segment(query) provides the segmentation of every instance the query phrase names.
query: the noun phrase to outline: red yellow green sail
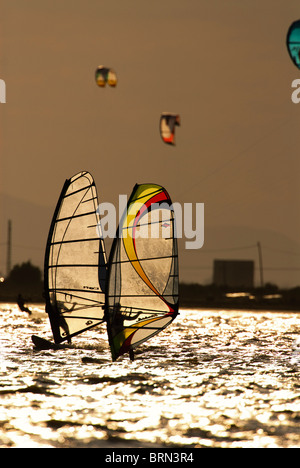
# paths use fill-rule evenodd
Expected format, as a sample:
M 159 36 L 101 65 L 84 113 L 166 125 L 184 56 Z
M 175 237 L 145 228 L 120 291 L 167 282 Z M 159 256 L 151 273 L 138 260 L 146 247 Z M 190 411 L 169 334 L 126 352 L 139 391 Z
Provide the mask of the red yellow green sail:
M 132 193 L 117 231 L 112 247 L 108 264 L 108 275 L 106 293 L 106 317 L 109 339 L 113 360 L 135 348 L 159 332 L 172 322 L 178 312 L 178 260 L 174 221 L 174 212 L 169 194 L 163 187 L 155 184 L 144 184 L 135 186 Z

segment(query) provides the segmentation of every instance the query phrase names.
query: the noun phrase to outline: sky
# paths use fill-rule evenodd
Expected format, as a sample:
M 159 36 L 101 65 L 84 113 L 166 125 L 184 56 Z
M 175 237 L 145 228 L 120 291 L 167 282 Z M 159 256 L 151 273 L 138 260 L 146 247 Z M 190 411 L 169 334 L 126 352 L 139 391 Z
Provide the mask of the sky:
M 286 33 L 291 23 L 300 18 L 299 0 L 154 0 L 150 2 L 142 0 L 42 0 L 0 0 L 0 78 L 6 82 L 6 104 L 0 103 L 0 273 L 5 271 L 7 219 L 13 219 L 13 263 L 30 260 L 43 266 L 44 248 L 53 210 L 65 179 L 82 170 L 91 172 L 97 184 L 99 201 L 117 204 L 119 194 L 130 194 L 135 183 L 157 182 L 166 188 L 175 203 L 204 203 L 204 246 L 198 250 L 186 250 L 183 242 L 179 243 L 181 281 L 211 282 L 213 259 L 218 258 L 254 259 L 256 267 L 256 283 L 259 279 L 257 241 L 262 245 L 265 280 L 285 287 L 300 285 L 299 154 L 300 105 L 292 102 L 292 81 L 300 77 L 300 71 L 293 64 L 286 50 Z M 176 146 L 165 145 L 160 138 L 158 128 L 160 114 L 165 111 L 180 113 L 181 126 L 176 128 Z M 111 66 L 118 74 L 117 88 L 98 88 L 93 77 L 97 65 Z

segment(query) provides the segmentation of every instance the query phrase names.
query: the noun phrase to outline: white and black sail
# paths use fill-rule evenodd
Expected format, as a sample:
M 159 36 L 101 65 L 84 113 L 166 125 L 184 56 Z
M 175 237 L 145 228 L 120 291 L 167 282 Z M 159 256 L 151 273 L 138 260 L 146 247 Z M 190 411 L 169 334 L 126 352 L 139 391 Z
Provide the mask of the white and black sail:
M 55 343 L 59 343 L 103 322 L 104 316 L 106 269 L 106 256 L 99 215 L 97 211 L 98 204 L 96 187 L 92 176 L 87 172 L 81 172 L 66 180 L 57 204 L 51 224 L 46 247 L 44 270 L 44 279 L 46 306 L 46 310 L 49 316 Z

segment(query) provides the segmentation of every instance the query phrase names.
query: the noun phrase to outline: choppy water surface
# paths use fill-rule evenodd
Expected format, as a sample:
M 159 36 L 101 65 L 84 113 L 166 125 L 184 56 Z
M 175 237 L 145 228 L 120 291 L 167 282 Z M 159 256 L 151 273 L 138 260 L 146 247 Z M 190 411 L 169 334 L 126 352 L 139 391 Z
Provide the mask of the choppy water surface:
M 93 329 L 74 339 L 72 348 L 55 351 L 34 351 L 31 341 L 32 333 L 50 339 L 50 327 L 43 306 L 35 306 L 33 315 L 29 317 L 12 304 L 0 304 L 0 447 L 156 447 L 177 446 L 195 447 L 300 447 L 300 314 L 294 313 L 183 310 L 170 327 L 138 349 L 133 364 L 126 356 L 112 364 L 107 344 L 105 328 Z

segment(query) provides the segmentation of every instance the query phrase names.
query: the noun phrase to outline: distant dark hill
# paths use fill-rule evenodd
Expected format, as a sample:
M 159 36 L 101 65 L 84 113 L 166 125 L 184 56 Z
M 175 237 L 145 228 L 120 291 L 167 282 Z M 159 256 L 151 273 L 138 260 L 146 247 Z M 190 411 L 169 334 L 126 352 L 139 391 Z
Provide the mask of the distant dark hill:
M 42 272 L 40 268 L 31 264 L 31 262 L 25 262 L 20 265 L 18 264 L 13 267 L 9 275 L 4 282 L 0 282 L 0 301 L 6 300 L 13 301 L 15 302 L 18 298 L 18 302 L 21 308 L 24 306 L 24 302 L 44 302 L 43 289 Z

